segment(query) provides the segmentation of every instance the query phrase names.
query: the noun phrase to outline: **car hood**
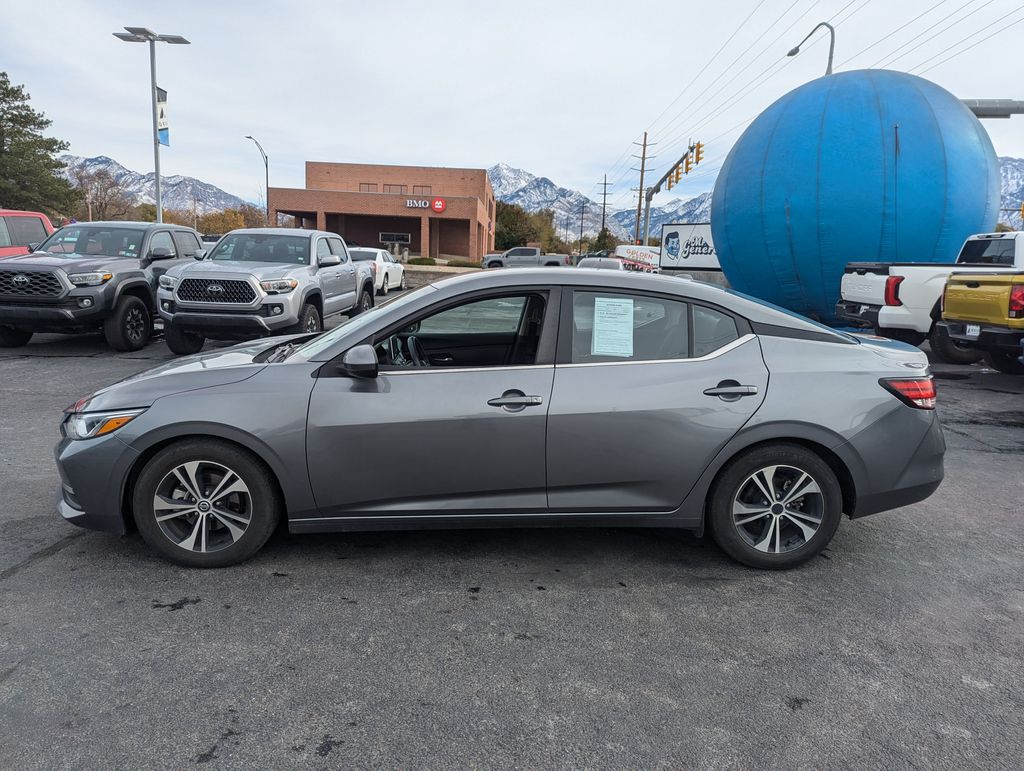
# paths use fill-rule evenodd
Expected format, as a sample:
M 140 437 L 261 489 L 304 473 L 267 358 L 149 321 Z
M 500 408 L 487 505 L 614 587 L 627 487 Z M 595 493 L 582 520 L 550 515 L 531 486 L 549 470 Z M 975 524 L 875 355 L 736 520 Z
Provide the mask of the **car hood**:
M 78 273 L 99 271 L 120 272 L 140 267 L 138 258 L 124 258 L 100 255 L 70 255 L 66 257 L 59 257 L 42 252 L 5 258 L 2 263 L 2 267 L 14 267 L 28 270 L 58 268 L 68 273 Z
M 160 397 L 216 386 L 228 385 L 248 379 L 267 366 L 265 362 L 253 360 L 262 352 L 281 343 L 282 338 L 268 338 L 177 359 L 125 379 L 98 391 L 89 398 L 85 411 L 94 411 L 148 407 Z
M 274 263 L 247 261 L 201 261 L 176 267 L 169 270 L 168 274 L 178 278 L 185 277 L 192 277 L 236 275 L 253 275 L 263 279 L 281 278 L 292 275 L 297 271 L 309 271 L 309 266 L 283 263 Z

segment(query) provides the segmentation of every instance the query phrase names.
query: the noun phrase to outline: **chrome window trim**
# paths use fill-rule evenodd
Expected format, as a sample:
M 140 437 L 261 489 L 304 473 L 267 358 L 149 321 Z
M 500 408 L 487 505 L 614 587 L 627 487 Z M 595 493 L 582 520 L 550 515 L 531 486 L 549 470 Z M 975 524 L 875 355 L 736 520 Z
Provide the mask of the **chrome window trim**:
M 379 368 L 379 375 L 396 375 L 456 373 L 475 372 L 510 371 L 553 369 L 555 364 L 547 364 L 543 365 L 506 365 L 490 367 L 415 367 L 396 369 Z
M 647 360 L 636 360 L 628 359 L 620 361 L 572 363 L 564 364 L 555 364 L 558 369 L 608 366 L 641 365 L 676 363 L 697 363 L 711 360 L 739 347 L 751 340 L 757 339 L 755 334 L 747 333 L 726 345 L 700 357 Z

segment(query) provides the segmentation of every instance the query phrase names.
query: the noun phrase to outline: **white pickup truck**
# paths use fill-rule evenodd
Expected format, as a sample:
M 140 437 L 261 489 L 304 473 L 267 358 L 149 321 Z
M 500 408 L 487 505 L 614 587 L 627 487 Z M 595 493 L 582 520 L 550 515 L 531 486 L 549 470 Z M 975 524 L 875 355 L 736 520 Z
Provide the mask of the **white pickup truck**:
M 974 234 L 965 241 L 955 263 L 944 264 L 924 263 L 848 263 L 841 284 L 841 299 L 835 309 L 839 317 L 855 325 L 874 328 L 876 334 L 918 345 L 928 338 L 933 354 L 950 363 L 971 363 L 981 358 L 980 352 L 959 345 L 949 338 L 935 334 L 935 323 L 941 319 L 941 298 L 948 276 L 952 273 L 990 272 L 995 269 L 1024 269 L 1024 232 Z

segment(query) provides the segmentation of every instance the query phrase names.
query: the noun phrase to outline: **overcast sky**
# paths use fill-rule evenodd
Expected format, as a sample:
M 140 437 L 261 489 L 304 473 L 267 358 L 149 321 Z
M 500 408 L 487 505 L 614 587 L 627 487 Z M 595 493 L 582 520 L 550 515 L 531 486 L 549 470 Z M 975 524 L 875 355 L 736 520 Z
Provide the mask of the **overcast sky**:
M 704 166 L 669 196 L 688 196 L 710 188 L 719 165 L 749 119 L 782 94 L 824 72 L 828 37 L 822 29 L 795 59 L 784 56 L 820 20 L 837 22 L 836 70 L 883 66 L 923 74 L 962 98 L 1024 98 L 1020 59 L 1024 22 L 986 42 L 991 33 L 1024 17 L 1019 0 L 793 0 L 532 2 L 498 3 L 394 0 L 272 3 L 262 1 L 93 2 L 40 0 L 9 7 L 0 26 L 1 68 L 31 93 L 34 105 L 53 120 L 52 134 L 70 142 L 75 155 L 107 155 L 138 172 L 152 170 L 147 46 L 120 42 L 110 34 L 126 25 L 186 36 L 192 46 L 158 46 L 158 82 L 168 91 L 171 145 L 162 155 L 164 173 L 193 175 L 252 201 L 262 195 L 263 169 L 257 149 L 242 137 L 255 134 L 271 157 L 271 185 L 302 187 L 304 160 L 480 167 L 504 161 L 596 197 L 604 172 L 612 183 L 610 202 L 628 207 L 637 176 L 629 170 L 629 145 L 647 127 L 656 141 L 656 175 L 680 155 L 689 136 L 707 142 Z M 985 121 L 998 154 L 1024 157 L 1024 115 L 1005 121 Z M 945 63 L 943 59 L 975 43 L 981 43 Z

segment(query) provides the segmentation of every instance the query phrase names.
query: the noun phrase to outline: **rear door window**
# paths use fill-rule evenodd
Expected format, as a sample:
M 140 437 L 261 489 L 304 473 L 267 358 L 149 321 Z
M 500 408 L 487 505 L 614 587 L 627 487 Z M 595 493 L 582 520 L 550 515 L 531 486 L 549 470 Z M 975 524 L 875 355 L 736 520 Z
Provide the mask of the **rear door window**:
M 47 236 L 46 230 L 41 219 L 34 216 L 9 216 L 5 218 L 10 240 L 10 245 L 26 246 L 31 243 L 41 243 Z
M 656 297 L 604 292 L 575 292 L 573 298 L 572 363 L 595 363 L 676 359 L 689 358 L 689 303 Z
M 735 319 L 721 311 L 698 305 L 692 305 L 693 324 L 693 346 L 692 357 L 698 357 L 705 356 L 738 339 L 739 335 Z

